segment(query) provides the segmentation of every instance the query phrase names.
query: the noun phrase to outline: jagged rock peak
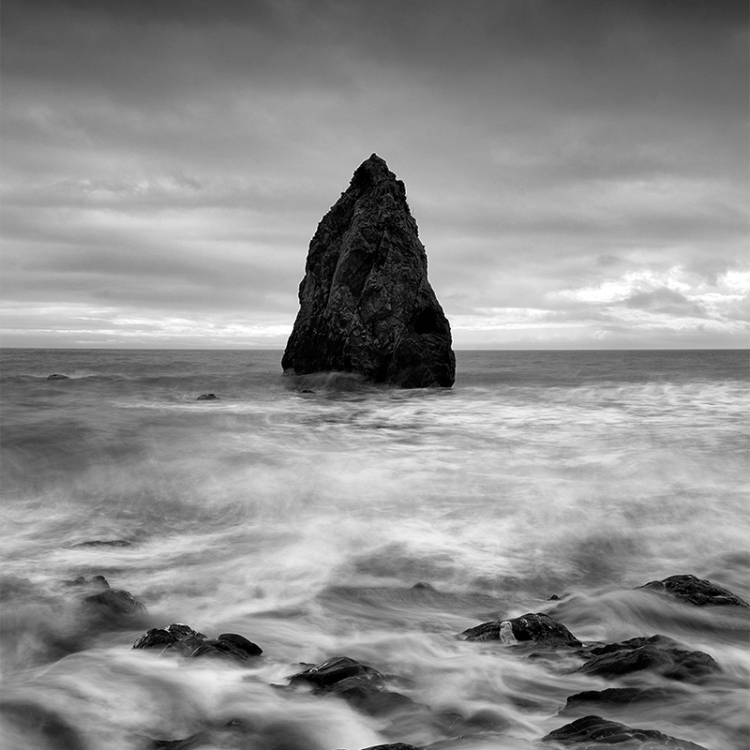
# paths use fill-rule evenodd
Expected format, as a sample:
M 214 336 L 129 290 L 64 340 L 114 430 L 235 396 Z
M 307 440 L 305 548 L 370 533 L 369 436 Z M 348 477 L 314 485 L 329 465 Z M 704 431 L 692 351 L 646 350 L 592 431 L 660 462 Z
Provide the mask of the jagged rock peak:
M 450 326 L 428 281 L 426 252 L 418 236 L 418 228 L 407 204 L 405 186 L 377 154 L 373 154 L 355 170 L 348 188 L 322 219 L 310 243 L 304 277 L 299 288 L 300 309 L 281 364 L 286 373 L 300 375 L 329 372 L 355 373 L 370 381 L 404 387 L 451 387 L 455 378 L 455 359 L 451 346 Z

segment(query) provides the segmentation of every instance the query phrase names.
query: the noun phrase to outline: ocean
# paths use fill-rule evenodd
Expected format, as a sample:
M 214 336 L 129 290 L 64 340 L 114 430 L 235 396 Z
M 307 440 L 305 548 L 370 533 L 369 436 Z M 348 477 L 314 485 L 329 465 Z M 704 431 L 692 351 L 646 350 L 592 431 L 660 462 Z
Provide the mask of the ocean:
M 4 349 L 0 360 L 2 517 L 2 677 L 4 749 L 143 750 L 158 748 L 250 748 L 262 750 L 355 750 L 391 741 L 433 748 L 524 750 L 559 745 L 540 739 L 579 716 L 595 714 L 632 727 L 656 730 L 712 750 L 745 750 L 748 746 L 749 609 L 696 606 L 639 586 L 677 574 L 695 574 L 750 600 L 749 419 L 750 377 L 748 351 L 457 352 L 457 380 L 453 389 L 394 390 L 325 375 L 303 381 L 281 375 L 279 351 L 65 350 Z M 681 650 L 705 652 L 719 665 L 711 674 L 674 678 L 651 668 L 611 677 L 583 671 L 577 651 L 461 639 L 458 634 L 483 622 L 512 619 L 527 613 L 547 613 L 586 645 L 661 635 Z M 396 709 L 363 710 L 356 700 L 290 685 L 290 676 L 336 656 L 347 656 L 382 673 Z M 146 630 L 182 622 L 211 639 L 234 632 L 261 646 L 263 654 L 242 663 L 220 658 L 192 658 L 169 650 L 132 648 Z M 601 703 L 583 713 L 565 704 L 570 695 L 643 685 L 658 689 L 651 700 Z M 126 613 L 90 600 L 97 575 L 145 606 Z

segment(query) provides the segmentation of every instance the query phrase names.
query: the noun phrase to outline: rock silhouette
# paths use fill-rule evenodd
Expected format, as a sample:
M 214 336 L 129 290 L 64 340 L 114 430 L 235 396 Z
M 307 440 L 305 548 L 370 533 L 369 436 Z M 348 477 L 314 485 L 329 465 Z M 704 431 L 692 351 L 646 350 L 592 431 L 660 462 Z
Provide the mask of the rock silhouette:
M 355 171 L 349 187 L 321 221 L 309 247 L 304 278 L 299 287 L 300 309 L 281 362 L 285 373 L 300 375 L 333 372 L 355 373 L 368 381 L 403 387 L 451 387 L 455 379 L 455 358 L 452 348 L 450 325 L 427 279 L 427 257 L 407 202 L 405 186 L 388 168 L 385 161 L 374 154 Z

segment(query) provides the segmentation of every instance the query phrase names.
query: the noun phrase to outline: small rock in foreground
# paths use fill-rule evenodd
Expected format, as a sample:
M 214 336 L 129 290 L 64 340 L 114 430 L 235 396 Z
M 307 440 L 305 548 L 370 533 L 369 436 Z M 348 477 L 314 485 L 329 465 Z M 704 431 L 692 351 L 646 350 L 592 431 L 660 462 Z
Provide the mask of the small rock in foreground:
M 158 648 L 164 651 L 173 651 L 187 657 L 192 658 L 203 656 L 227 658 L 242 663 L 253 657 L 260 656 L 263 652 L 259 646 L 239 634 L 220 634 L 217 639 L 209 639 L 204 635 L 181 623 L 174 623 L 165 628 L 153 628 L 149 630 L 134 643 L 133 649 L 147 649 Z
M 557 622 L 544 613 L 528 613 L 517 618 L 487 622 L 464 631 L 459 635 L 468 641 L 480 641 L 499 640 L 504 643 L 510 645 L 522 642 L 531 642 L 553 648 L 560 647 L 573 647 L 582 645 L 580 641 L 563 625 Z
M 399 693 L 388 691 L 385 687 L 386 677 L 375 669 L 345 656 L 337 656 L 290 677 L 290 686 L 306 683 L 313 687 L 314 694 L 337 695 L 355 707 L 371 715 L 380 715 L 407 705 L 411 706 L 415 703 L 409 698 Z
M 750 604 L 728 590 L 705 579 L 700 579 L 693 575 L 674 575 L 661 580 L 651 581 L 638 588 L 652 590 L 670 595 L 679 600 L 698 606 L 738 606 L 748 608 Z
M 658 673 L 667 678 L 682 681 L 693 682 L 708 675 L 721 672 L 720 666 L 710 655 L 700 651 L 688 651 L 676 647 L 676 642 L 662 636 L 656 635 L 649 638 L 640 637 L 591 649 L 588 653 L 592 656 L 578 671 L 608 678 L 617 677 L 637 671 L 648 670 Z
M 543 737 L 541 741 L 554 741 L 566 745 L 572 745 L 592 741 L 602 745 L 616 744 L 619 750 L 641 750 L 647 748 L 669 748 L 673 750 L 706 750 L 706 748 L 691 742 L 675 738 L 656 730 L 631 728 L 625 725 L 596 716 L 589 715 L 555 730 Z M 584 747 L 595 747 L 590 744 Z

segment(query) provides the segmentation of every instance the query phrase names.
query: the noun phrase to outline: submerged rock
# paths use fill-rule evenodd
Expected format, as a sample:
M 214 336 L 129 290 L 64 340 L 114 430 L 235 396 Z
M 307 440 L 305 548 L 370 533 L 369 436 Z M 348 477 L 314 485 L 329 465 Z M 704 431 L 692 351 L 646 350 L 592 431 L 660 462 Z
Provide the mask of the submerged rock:
M 604 719 L 598 716 L 590 715 L 576 720 L 571 723 L 557 729 L 542 738 L 542 741 L 553 741 L 565 745 L 574 745 L 595 742 L 596 745 L 585 744 L 586 748 L 612 744 L 623 750 L 645 750 L 645 748 L 669 748 L 673 750 L 706 750 L 706 748 L 691 742 L 675 738 L 657 730 L 632 728 L 620 723 Z
M 153 628 L 149 630 L 134 643 L 133 649 L 148 649 L 157 648 L 166 651 L 173 651 L 186 657 L 195 658 L 203 656 L 226 658 L 242 663 L 253 657 L 260 656 L 263 652 L 259 646 L 241 635 L 228 633 L 219 635 L 217 639 L 209 639 L 204 635 L 181 623 L 174 623 L 165 628 Z
M 285 373 L 300 375 L 329 372 L 355 373 L 372 382 L 405 387 L 451 387 L 455 378 L 455 358 L 452 348 L 450 326 L 427 278 L 427 257 L 406 199 L 405 186 L 388 168 L 384 160 L 374 154 L 355 171 L 349 187 L 321 221 L 309 247 L 304 278 L 299 287 L 300 309 L 281 362 Z
M 358 709 L 371 715 L 380 715 L 401 707 L 417 705 L 410 699 L 402 694 L 386 690 L 386 677 L 374 668 L 362 664 L 346 656 L 336 656 L 318 665 L 313 666 L 291 677 L 290 682 L 291 687 L 306 684 L 312 687 L 315 694 L 339 696 Z
M 750 607 L 748 603 L 728 590 L 705 579 L 700 579 L 692 574 L 670 576 L 662 580 L 648 582 L 639 588 L 652 590 L 670 595 L 679 600 L 699 606 L 731 606 Z
M 581 642 L 563 625 L 557 622 L 544 613 L 528 613 L 517 618 L 506 620 L 490 621 L 468 629 L 460 634 L 465 640 L 478 641 L 499 640 L 504 643 L 510 645 L 522 642 L 532 642 L 549 647 L 571 647 L 580 646 Z
M 692 682 L 711 674 L 719 673 L 722 669 L 710 655 L 700 651 L 689 651 L 678 648 L 676 642 L 662 636 L 657 635 L 649 638 L 638 637 L 621 642 L 594 648 L 588 651 L 591 657 L 578 671 L 609 678 L 617 677 L 637 671 L 650 670 L 670 679 Z
M 146 607 L 132 596 L 129 592 L 122 590 L 108 589 L 102 592 L 88 596 L 84 600 L 86 603 L 105 607 L 116 615 L 132 615 L 146 612 Z
M 47 380 L 63 380 L 70 379 L 69 377 L 63 374 L 55 373 L 54 374 L 50 374 L 47 378 Z
M 114 547 L 125 547 L 132 546 L 132 542 L 124 540 L 116 539 L 114 540 L 89 540 L 71 545 L 74 548 L 99 547 L 103 546 Z
M 594 706 L 611 708 L 624 707 L 640 703 L 654 703 L 674 698 L 683 694 L 682 689 L 673 689 L 661 687 L 627 687 L 623 688 L 611 688 L 599 691 L 585 691 L 569 696 L 561 713 L 582 712 L 582 707 Z
M 217 396 L 213 393 L 205 393 L 207 394 L 202 394 L 198 396 L 196 400 L 200 401 L 204 401 L 219 400 L 219 397 Z
M 105 577 L 101 575 L 97 575 L 88 580 L 83 575 L 71 581 L 66 581 L 65 585 L 78 587 L 92 592 L 83 597 L 83 602 L 87 605 L 96 607 L 100 614 L 118 617 L 147 614 L 146 606 L 133 597 L 128 591 L 111 588 Z

